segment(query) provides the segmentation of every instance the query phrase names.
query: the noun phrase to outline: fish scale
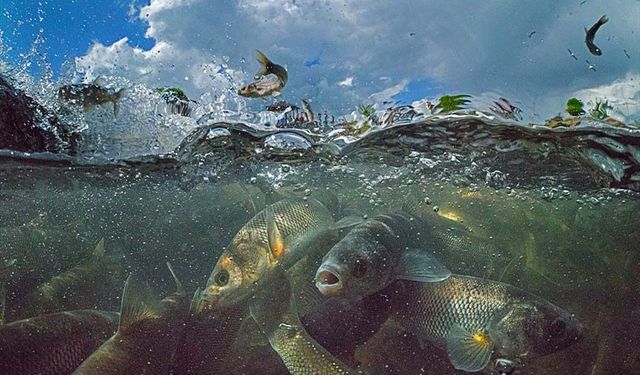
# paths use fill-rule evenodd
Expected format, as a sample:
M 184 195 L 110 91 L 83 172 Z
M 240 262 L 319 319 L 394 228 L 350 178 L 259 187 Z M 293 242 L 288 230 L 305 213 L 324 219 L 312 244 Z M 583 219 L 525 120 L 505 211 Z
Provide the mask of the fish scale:
M 284 237 L 295 236 L 317 226 L 323 220 L 330 220 L 331 218 L 327 210 L 321 203 L 314 199 L 302 200 L 304 199 L 294 199 L 290 200 L 283 200 L 272 205 L 274 211 L 276 224 Z M 241 232 L 254 230 L 258 232 L 259 238 L 266 242 L 268 239 L 265 211 L 261 211 L 242 228 Z
M 444 347 L 447 334 L 453 325 L 457 324 L 466 329 L 472 331 L 484 328 L 495 313 L 502 309 L 513 300 L 509 294 L 505 285 L 494 282 L 488 283 L 476 278 L 456 275 L 440 283 L 407 283 L 408 289 L 408 295 L 417 297 L 414 303 L 400 304 L 395 313 L 395 317 L 405 329 L 411 330 L 421 337 L 427 337 L 438 346 Z

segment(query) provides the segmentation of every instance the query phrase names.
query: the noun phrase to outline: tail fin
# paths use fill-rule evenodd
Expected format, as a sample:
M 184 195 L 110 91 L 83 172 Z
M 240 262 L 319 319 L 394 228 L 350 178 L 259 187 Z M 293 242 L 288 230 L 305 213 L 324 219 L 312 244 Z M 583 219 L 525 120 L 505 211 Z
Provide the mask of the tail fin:
M 114 116 L 117 117 L 119 113 L 120 109 L 120 101 L 122 96 L 126 89 L 122 88 L 124 89 L 121 89 L 114 94 L 112 102 L 113 102 L 114 108 Z
M 273 64 L 269 58 L 263 53 L 260 51 L 256 49 L 256 57 L 261 66 L 260 70 L 256 73 L 256 78 L 266 75 L 269 73 L 269 69 Z

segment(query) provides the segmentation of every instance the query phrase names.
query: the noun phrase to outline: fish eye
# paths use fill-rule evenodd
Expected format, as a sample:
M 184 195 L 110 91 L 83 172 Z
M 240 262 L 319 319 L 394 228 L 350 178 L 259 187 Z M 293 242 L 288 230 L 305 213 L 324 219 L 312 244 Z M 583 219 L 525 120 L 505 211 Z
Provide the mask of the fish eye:
M 224 286 L 228 283 L 229 279 L 229 275 L 228 271 L 224 270 L 219 271 L 214 277 L 214 282 L 219 286 Z
M 357 278 L 360 278 L 364 276 L 367 272 L 368 267 L 367 262 L 366 260 L 362 259 L 357 259 L 353 270 L 353 276 Z

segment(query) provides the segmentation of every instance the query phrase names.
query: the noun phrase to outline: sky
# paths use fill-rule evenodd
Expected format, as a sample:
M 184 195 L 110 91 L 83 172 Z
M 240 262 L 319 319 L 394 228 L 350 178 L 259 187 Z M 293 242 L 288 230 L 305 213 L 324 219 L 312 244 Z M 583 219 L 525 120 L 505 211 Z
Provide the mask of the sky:
M 28 52 L 39 33 L 44 39 L 41 49 L 57 73 L 65 60 L 72 61 L 87 81 L 101 75 L 119 76 L 150 86 L 179 86 L 195 99 L 203 95 L 232 97 L 237 88 L 250 81 L 259 67 L 254 57 L 257 48 L 288 69 L 289 80 L 282 94 L 284 99 L 294 102 L 309 98 L 316 109 L 325 108 L 333 112 L 348 112 L 360 104 L 392 102 L 406 104 L 418 99 L 448 94 L 469 93 L 489 103 L 501 96 L 507 97 L 531 116 L 551 117 L 562 111 L 568 98 L 576 96 L 586 102 L 606 97 L 619 111 L 618 115 L 633 119 L 640 117 L 640 0 L 567 0 L 526 2 L 445 0 L 432 1 L 388 0 L 349 1 L 327 0 L 120 0 L 66 1 L 1 0 L 0 22 L 5 48 L 10 50 L 3 59 L 15 64 L 20 53 Z M 605 13 L 610 21 L 598 31 L 595 42 L 603 51 L 602 57 L 591 55 L 585 46 L 585 27 L 589 27 Z M 259 98 L 250 103 L 265 104 Z

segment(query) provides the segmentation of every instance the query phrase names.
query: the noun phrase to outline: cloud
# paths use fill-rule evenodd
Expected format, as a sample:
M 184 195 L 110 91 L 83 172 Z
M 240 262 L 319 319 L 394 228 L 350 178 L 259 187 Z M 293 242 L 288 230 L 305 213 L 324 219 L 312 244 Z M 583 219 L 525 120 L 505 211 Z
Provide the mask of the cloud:
M 353 86 L 354 78 L 353 76 L 350 76 L 339 82 L 338 83 L 339 87 L 340 86 L 350 87 Z
M 370 0 L 366 2 L 349 2 L 342 0 L 219 0 L 214 3 L 204 0 L 153 0 L 140 10 L 139 17 L 148 24 L 146 36 L 155 40 L 155 45 L 149 52 L 134 48 L 124 39 L 110 46 L 93 46 L 83 61 L 91 61 L 90 69 L 95 71 L 114 70 L 153 85 L 178 85 L 194 96 L 239 87 L 259 69 L 253 57 L 254 48 L 262 49 L 274 62 L 286 65 L 289 72 L 289 81 L 283 93 L 285 99 L 293 101 L 311 97 L 318 108 L 348 112 L 357 105 L 406 86 L 411 82 L 427 80 L 444 91 L 476 94 L 494 92 L 520 102 L 532 112 L 546 114 L 556 110 L 549 98 L 561 98 L 581 89 L 605 85 L 639 71 L 636 59 L 625 58 L 624 49 L 632 56 L 640 56 L 640 45 L 636 41 L 640 6 L 631 6 L 624 0 L 592 1 L 582 6 L 571 0 L 519 3 L 488 1 L 475 4 L 471 12 L 465 0 L 444 0 L 427 2 Z M 598 33 L 596 42 L 603 51 L 603 57 L 590 56 L 584 44 L 584 29 L 605 13 L 611 20 Z M 222 64 L 228 65 L 226 82 L 209 71 L 210 67 Z M 598 72 L 588 71 L 585 58 L 598 65 Z M 307 64 L 318 56 L 318 51 L 322 51 L 322 64 Z M 357 77 L 358 84 L 344 85 L 346 77 Z M 580 60 L 576 61 L 568 55 L 567 48 L 571 48 Z M 258 107 L 264 104 L 254 100 L 246 103 Z M 151 72 L 140 78 L 140 72 Z
M 588 104 L 592 104 L 599 100 L 606 100 L 614 107 L 614 113 L 627 119 L 634 116 L 640 115 L 640 74 L 629 74 L 624 78 L 616 80 L 611 83 L 591 88 L 576 91 L 573 96 L 580 99 Z

